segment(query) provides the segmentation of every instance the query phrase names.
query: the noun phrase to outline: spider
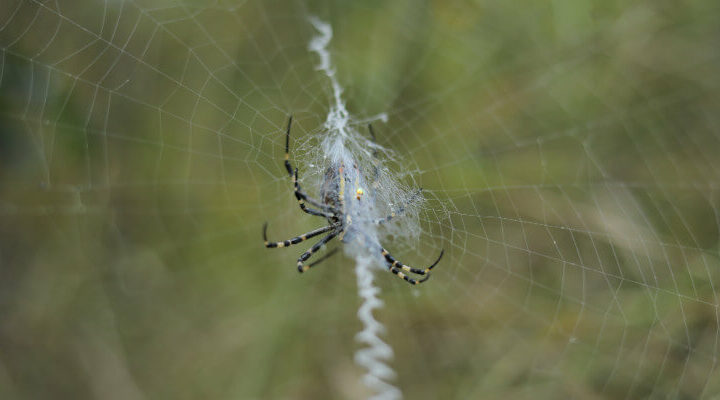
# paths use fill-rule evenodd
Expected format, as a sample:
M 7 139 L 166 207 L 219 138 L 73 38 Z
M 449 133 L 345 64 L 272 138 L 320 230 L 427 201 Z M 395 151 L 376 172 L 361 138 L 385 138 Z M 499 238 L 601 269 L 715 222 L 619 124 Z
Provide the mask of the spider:
M 297 261 L 297 268 L 300 273 L 304 272 L 333 254 L 337 249 L 333 250 L 325 256 L 310 264 L 305 263 L 312 255 L 337 236 L 345 244 L 358 234 L 363 235 L 372 245 L 374 251 L 378 251 L 382 256 L 389 271 L 409 283 L 414 285 L 427 281 L 430 276 L 430 271 L 438 264 L 444 253 L 443 249 L 433 264 L 424 269 L 413 268 L 398 261 L 383 247 L 378 243 L 371 240 L 361 232 L 353 227 L 353 221 L 346 208 L 345 187 L 347 182 L 352 180 L 350 174 L 342 163 L 330 166 L 326 169 L 320 192 L 322 202 L 316 200 L 304 193 L 298 182 L 298 169 L 292 167 L 289 158 L 289 144 L 292 116 L 289 116 L 286 132 L 284 165 L 293 182 L 295 196 L 302 211 L 308 214 L 325 218 L 329 222 L 327 226 L 316 229 L 291 239 L 277 242 L 269 242 L 267 238 L 267 221 L 263 226 L 263 236 L 265 247 L 270 248 L 279 248 L 294 245 L 324 233 L 329 233 L 300 256 Z M 400 207 L 397 213 L 392 212 L 389 216 L 371 221 L 376 224 L 382 224 L 391 220 L 397 215 L 404 211 L 404 207 Z M 358 186 L 354 196 L 359 202 L 365 192 Z M 411 273 L 424 277 L 414 279 L 405 273 Z M 374 141 L 375 137 L 372 127 L 367 125 Z M 359 174 L 357 166 L 353 166 L 355 173 Z M 308 203 L 315 208 L 310 208 L 305 204 Z M 377 164 L 375 170 L 377 178 Z

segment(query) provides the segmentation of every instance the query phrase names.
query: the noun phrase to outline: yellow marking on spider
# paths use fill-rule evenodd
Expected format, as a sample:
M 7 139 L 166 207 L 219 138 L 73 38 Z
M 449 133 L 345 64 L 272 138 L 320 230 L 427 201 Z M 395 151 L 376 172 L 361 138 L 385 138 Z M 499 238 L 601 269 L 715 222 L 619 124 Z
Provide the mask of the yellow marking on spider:
M 364 193 L 363 189 L 362 188 L 358 188 L 356 192 L 356 196 L 357 200 L 361 200 L 360 199 Z
M 289 160 L 289 153 L 285 153 L 284 159 L 287 160 Z
M 405 278 L 406 275 L 403 273 L 398 271 L 397 275 L 401 278 Z
M 280 248 L 284 247 L 284 242 L 278 242 L 277 245 L 278 248 Z

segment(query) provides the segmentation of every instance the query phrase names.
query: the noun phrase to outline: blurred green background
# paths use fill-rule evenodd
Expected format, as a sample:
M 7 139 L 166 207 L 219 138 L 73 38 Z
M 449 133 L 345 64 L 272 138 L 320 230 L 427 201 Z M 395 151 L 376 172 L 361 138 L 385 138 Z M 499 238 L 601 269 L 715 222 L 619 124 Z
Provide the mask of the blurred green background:
M 364 371 L 355 364 L 358 301 L 352 259 L 337 256 L 299 277 L 294 261 L 305 247 L 267 251 L 261 243 L 261 223 L 268 220 L 272 238 L 287 239 L 322 224 L 298 210 L 281 164 L 287 115 L 295 115 L 293 154 L 309 188 L 317 187 L 319 174 L 305 155 L 314 151 L 332 98 L 328 79 L 315 69 L 318 59 L 306 47 L 315 33 L 306 17 L 315 14 L 333 26 L 330 48 L 349 111 L 360 120 L 386 111 L 388 123 L 374 123 L 380 144 L 397 152 L 391 167 L 423 186 L 427 202 L 421 210 L 422 234 L 418 240 L 388 239 L 386 246 L 405 263 L 422 265 L 444 248 L 447 254 L 428 283 L 414 288 L 380 270 L 375 275 L 386 306 L 375 314 L 388 328 L 384 338 L 395 350 L 396 382 L 408 399 L 580 398 L 713 398 L 720 395 L 719 342 L 720 111 L 719 6 L 715 1 L 474 1 L 76 1 L 5 0 L 0 10 L 0 398 L 199 399 L 358 399 L 370 394 L 360 381 Z

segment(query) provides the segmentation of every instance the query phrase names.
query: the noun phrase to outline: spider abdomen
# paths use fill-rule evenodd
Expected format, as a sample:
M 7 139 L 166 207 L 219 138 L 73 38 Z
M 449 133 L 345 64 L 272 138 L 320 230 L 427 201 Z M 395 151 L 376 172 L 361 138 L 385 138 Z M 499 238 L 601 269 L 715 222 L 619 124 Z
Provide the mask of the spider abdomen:
M 331 165 L 326 169 L 320 192 L 321 198 L 323 200 L 324 204 L 332 207 L 339 208 L 340 204 L 339 198 L 340 184 L 339 176 L 338 172 L 339 166 Z

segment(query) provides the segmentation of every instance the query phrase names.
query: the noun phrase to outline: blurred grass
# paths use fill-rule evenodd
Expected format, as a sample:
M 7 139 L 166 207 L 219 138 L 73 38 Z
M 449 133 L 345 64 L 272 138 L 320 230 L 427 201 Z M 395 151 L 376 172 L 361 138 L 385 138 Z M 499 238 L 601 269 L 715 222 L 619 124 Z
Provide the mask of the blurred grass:
M 699 398 L 720 394 L 717 364 L 719 328 L 718 277 L 718 105 L 717 6 L 713 1 L 663 2 L 582 1 L 542 3 L 520 2 L 265 2 L 217 3 L 150 1 L 95 3 L 10 1 L 0 4 L 0 216 L 0 398 L 363 398 L 362 371 L 353 362 L 357 301 L 351 261 L 340 256 L 299 277 L 292 266 L 301 249 L 271 252 L 261 247 L 260 226 L 269 219 L 272 237 L 288 237 L 319 225 L 297 210 L 281 166 L 284 123 L 289 112 L 296 116 L 294 158 L 307 171 L 303 157 L 324 119 L 330 93 L 305 45 L 313 33 L 304 16 L 312 12 L 331 22 L 335 33 L 331 47 L 350 111 L 361 117 L 388 111 L 389 122 L 377 125 L 381 144 L 395 150 L 402 161 L 394 167 L 415 170 L 429 200 L 421 243 L 388 243 L 400 259 L 419 264 L 444 247 L 449 252 L 430 282 L 416 291 L 378 272 L 386 307 L 377 313 L 397 354 L 393 363 L 406 398 Z

